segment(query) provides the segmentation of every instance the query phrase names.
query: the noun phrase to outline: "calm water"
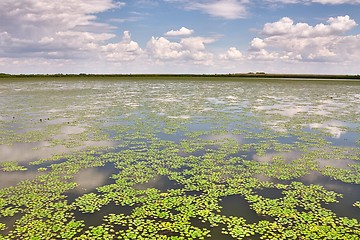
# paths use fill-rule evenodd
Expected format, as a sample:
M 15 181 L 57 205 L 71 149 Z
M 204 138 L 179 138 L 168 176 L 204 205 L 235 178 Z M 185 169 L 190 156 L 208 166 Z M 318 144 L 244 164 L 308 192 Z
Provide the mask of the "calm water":
M 233 239 L 269 237 L 262 230 L 264 222 L 274 225 L 265 230 L 286 238 L 293 234 L 298 237 L 323 236 L 320 229 L 310 233 L 301 230 L 302 223 L 330 228 L 340 237 L 344 237 L 339 229 L 345 226 L 350 237 L 359 234 L 360 208 L 360 82 L 265 81 L 107 80 L 50 80 L 1 80 L 0 95 L 0 235 L 15 239 L 39 236 L 44 239 L 107 236 L 119 238 L 146 237 L 162 238 L 171 237 L 222 239 Z M 343 223 L 345 218 L 356 221 L 351 224 Z M 113 216 L 121 216 L 121 220 L 108 220 Z M 312 221 L 302 218 L 311 214 Z M 62 207 L 53 207 L 58 203 L 63 203 Z M 292 224 L 286 223 L 281 219 L 288 219 Z M 73 233 L 66 237 L 65 231 Z

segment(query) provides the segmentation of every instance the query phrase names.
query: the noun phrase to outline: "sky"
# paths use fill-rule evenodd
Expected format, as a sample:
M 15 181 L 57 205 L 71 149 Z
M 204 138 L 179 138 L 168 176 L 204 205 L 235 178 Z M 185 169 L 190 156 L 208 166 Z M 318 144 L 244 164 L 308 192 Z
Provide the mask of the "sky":
M 185 0 L 136 0 L 132 1 L 118 0 L 0 0 L 0 72 L 17 74 L 22 73 L 114 73 L 132 74 L 139 73 L 243 73 L 252 72 L 285 73 L 348 74 L 360 74 L 360 0 Z

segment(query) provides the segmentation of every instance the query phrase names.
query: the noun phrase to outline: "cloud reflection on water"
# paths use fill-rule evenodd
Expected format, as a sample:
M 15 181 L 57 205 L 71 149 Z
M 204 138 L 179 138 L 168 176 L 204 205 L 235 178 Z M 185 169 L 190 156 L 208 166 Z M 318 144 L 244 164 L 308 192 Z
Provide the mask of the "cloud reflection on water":
M 114 146 L 118 143 L 110 141 L 87 141 L 83 142 L 83 146 L 71 148 L 68 148 L 62 145 L 52 146 L 49 142 L 43 141 L 44 142 L 26 143 L 15 143 L 12 145 L 0 145 L 0 162 L 4 162 L 15 161 L 21 163 L 27 163 L 43 158 L 48 158 L 52 156 L 57 154 L 70 153 L 78 150 L 82 150 L 88 147 L 94 147 L 107 146 L 109 147 Z
M 79 194 L 83 194 L 84 193 L 93 191 L 96 188 L 103 185 L 107 182 L 108 182 L 111 175 L 117 171 L 114 169 L 107 169 L 103 167 L 99 167 L 101 168 L 96 168 L 84 169 L 75 175 L 74 180 L 74 181 L 80 185 L 73 190 Z

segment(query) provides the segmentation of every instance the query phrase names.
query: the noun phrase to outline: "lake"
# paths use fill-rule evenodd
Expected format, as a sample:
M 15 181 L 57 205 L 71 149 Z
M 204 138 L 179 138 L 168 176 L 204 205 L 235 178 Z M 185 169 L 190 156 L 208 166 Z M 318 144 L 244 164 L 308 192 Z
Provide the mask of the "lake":
M 268 79 L 258 80 L 196 79 L 183 77 L 176 79 L 112 79 L 106 78 L 92 79 L 80 78 L 57 78 L 2 79 L 0 86 L 0 239 L 277 239 L 358 239 L 360 229 L 360 82 L 334 81 L 299 81 Z

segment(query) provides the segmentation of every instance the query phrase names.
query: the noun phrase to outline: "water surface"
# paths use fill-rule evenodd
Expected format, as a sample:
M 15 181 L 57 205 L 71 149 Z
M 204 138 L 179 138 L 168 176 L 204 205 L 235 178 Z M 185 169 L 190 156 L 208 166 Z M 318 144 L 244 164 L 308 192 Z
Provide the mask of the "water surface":
M 309 238 L 331 236 L 342 238 L 357 237 L 360 233 L 360 188 L 360 84 L 356 82 L 332 82 L 254 80 L 240 81 L 146 80 L 113 80 L 103 79 L 87 81 L 80 79 L 64 80 L 58 79 L 40 80 L 24 80 L 2 80 L 0 94 L 0 237 L 14 239 L 40 237 L 45 239 L 110 238 L 137 239 L 141 237 L 161 239 L 194 239 L 293 238 Z

